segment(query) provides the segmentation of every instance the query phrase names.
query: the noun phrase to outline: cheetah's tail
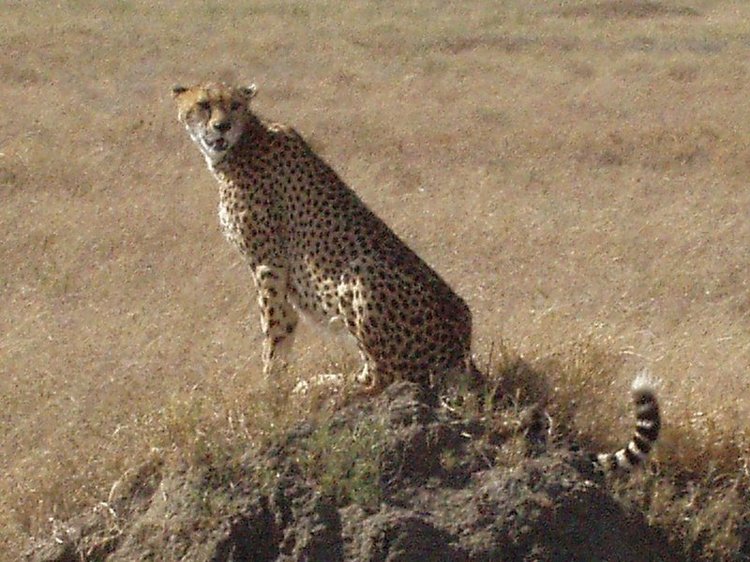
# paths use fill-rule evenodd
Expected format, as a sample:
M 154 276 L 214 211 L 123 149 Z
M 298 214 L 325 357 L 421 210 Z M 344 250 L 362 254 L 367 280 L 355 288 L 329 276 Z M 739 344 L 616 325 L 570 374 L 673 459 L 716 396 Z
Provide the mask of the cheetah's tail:
M 610 472 L 629 472 L 646 461 L 651 450 L 659 435 L 661 427 L 660 412 L 653 381 L 643 372 L 634 381 L 632 385 L 632 394 L 636 415 L 636 422 L 635 433 L 627 446 L 613 453 L 597 454 L 594 461 L 604 470 Z

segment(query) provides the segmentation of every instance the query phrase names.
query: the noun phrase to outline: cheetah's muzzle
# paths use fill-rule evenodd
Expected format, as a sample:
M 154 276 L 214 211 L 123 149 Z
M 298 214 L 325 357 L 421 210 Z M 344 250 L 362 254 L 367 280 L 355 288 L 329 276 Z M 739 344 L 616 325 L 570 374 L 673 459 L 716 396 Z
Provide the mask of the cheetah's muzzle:
M 218 151 L 225 151 L 228 147 L 228 143 L 226 139 L 222 138 L 219 138 L 212 141 L 206 141 L 207 145 L 213 150 Z

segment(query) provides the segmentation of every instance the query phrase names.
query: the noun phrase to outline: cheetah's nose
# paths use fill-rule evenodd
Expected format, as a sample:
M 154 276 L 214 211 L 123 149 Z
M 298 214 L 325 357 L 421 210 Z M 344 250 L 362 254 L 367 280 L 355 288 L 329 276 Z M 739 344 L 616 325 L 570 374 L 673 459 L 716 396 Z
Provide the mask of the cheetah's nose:
M 228 131 L 231 127 L 231 123 L 228 121 L 218 121 L 213 124 L 214 129 L 222 133 Z

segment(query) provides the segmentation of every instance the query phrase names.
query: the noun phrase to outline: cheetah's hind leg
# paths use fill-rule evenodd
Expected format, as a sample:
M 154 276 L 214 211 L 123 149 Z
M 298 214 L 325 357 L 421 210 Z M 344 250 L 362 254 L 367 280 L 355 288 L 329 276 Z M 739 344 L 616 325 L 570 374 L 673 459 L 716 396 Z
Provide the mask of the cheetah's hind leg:
M 298 381 L 292 391 L 293 394 L 300 395 L 307 395 L 314 388 L 324 387 L 332 391 L 336 392 L 344 386 L 345 379 L 342 373 L 326 373 L 317 375 L 308 380 L 303 379 Z
M 373 377 L 373 371 L 370 367 L 369 362 L 365 360 L 362 369 L 353 376 L 354 381 L 348 380 L 344 373 L 327 373 L 316 375 L 308 380 L 300 380 L 293 389 L 293 393 L 301 395 L 308 394 L 313 388 L 320 387 L 327 387 L 336 391 L 347 385 L 347 382 L 352 383 L 356 386 L 355 394 L 363 395 L 367 396 L 379 393 L 383 386 L 380 382 L 380 377 Z
M 363 355 L 364 361 L 362 369 L 356 374 L 354 378 L 359 387 L 357 393 L 366 396 L 372 396 L 378 394 L 387 386 L 387 382 L 374 364 Z

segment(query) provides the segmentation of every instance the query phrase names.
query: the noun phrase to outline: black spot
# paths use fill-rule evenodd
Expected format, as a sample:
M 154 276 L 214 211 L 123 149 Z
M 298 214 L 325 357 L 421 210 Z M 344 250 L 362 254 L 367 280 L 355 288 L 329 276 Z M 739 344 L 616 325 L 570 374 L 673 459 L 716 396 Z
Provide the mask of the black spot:
M 649 453 L 652 447 L 651 442 L 647 440 L 642 438 L 637 434 L 633 437 L 633 441 L 638 449 L 640 451 L 645 454 Z
M 656 441 L 658 437 L 660 428 L 659 424 L 654 424 L 651 428 L 641 427 L 637 427 L 637 432 L 639 435 L 652 442 Z
M 630 463 L 630 464 L 634 466 L 639 464 L 640 462 L 640 457 L 633 453 L 629 448 L 625 448 L 624 453 L 627 459 Z

